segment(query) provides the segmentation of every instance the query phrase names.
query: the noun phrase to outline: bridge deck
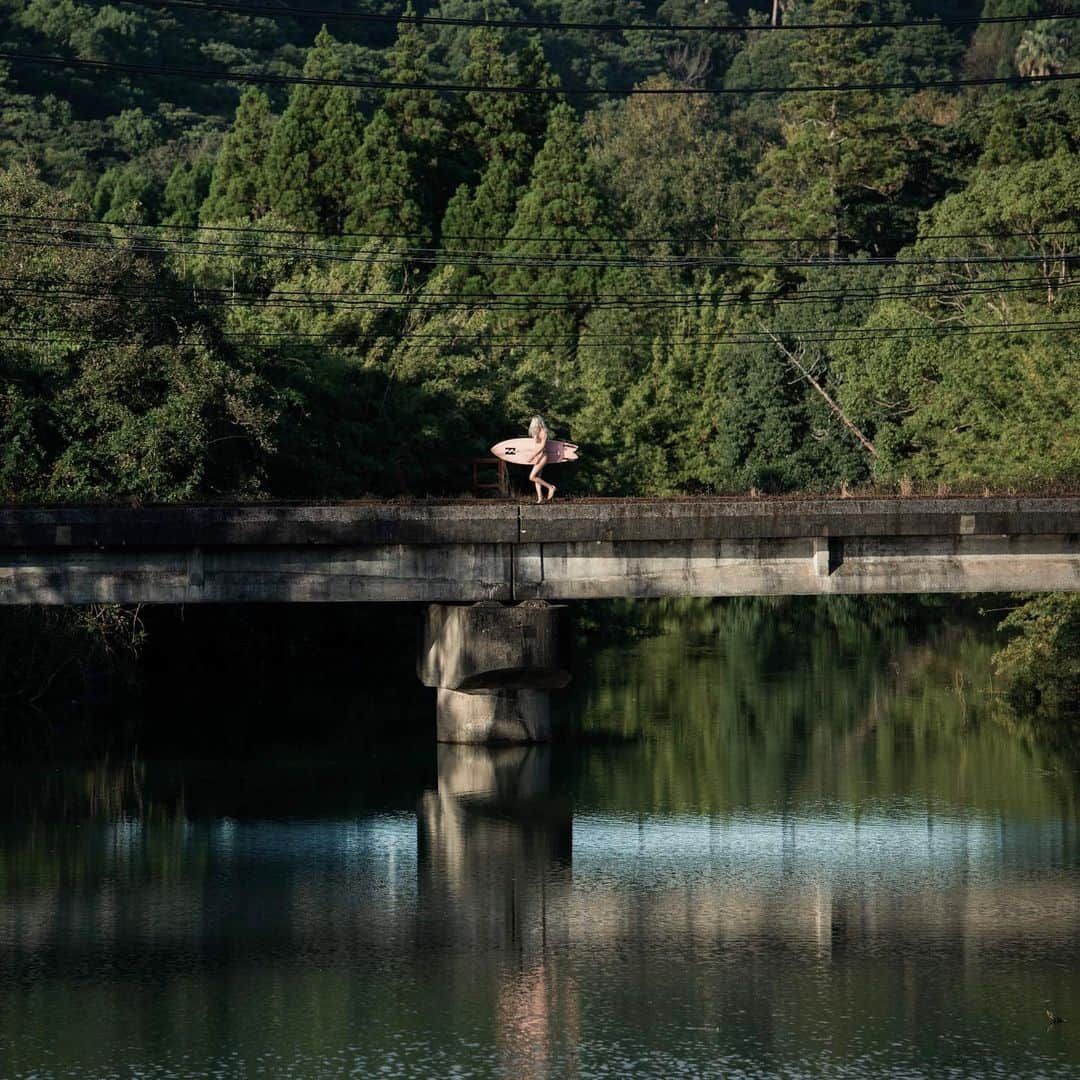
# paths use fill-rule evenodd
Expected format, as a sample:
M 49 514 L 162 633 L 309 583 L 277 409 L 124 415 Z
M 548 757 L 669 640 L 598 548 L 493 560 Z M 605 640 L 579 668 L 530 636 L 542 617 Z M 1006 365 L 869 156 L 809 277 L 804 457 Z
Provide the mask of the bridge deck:
M 119 507 L 0 508 L 0 603 L 358 601 L 447 601 L 547 599 L 629 596 L 903 592 L 1080 591 L 1080 497 L 991 497 L 987 498 L 593 499 L 541 505 L 487 501 Z

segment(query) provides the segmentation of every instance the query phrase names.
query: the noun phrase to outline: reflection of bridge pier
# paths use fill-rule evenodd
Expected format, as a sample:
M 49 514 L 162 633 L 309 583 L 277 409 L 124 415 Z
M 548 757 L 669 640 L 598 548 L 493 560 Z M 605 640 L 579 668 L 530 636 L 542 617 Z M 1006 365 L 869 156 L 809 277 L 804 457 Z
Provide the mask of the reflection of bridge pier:
M 558 963 L 549 953 L 549 945 L 568 940 L 567 914 L 571 906 L 572 813 L 568 802 L 550 794 L 550 749 L 538 746 L 492 747 L 444 744 L 438 747 L 438 788 L 423 795 L 418 810 L 418 880 L 420 931 L 425 942 L 460 949 L 472 970 L 478 950 L 492 950 L 503 958 L 494 1002 L 499 1056 L 506 1074 L 526 1080 L 549 1076 L 558 1046 L 577 1043 L 578 1011 L 573 983 L 558 977 Z
M 483 602 L 470 606 L 430 604 L 423 615 L 417 670 L 422 683 L 437 688 L 437 738 L 442 743 L 545 743 L 550 737 L 550 709 L 547 690 L 565 686 L 570 677 L 563 658 L 565 632 L 562 626 L 566 609 L 539 601 L 509 607 L 496 602 Z
M 483 747 L 442 745 L 438 747 L 438 790 L 424 793 L 418 812 L 418 836 L 420 895 L 428 928 L 448 941 L 482 943 L 524 954 L 542 951 L 548 935 L 551 891 L 564 893 L 569 883 L 572 817 L 568 804 L 551 796 L 549 789 L 550 751 L 540 747 Z M 565 901 L 557 906 L 565 912 Z

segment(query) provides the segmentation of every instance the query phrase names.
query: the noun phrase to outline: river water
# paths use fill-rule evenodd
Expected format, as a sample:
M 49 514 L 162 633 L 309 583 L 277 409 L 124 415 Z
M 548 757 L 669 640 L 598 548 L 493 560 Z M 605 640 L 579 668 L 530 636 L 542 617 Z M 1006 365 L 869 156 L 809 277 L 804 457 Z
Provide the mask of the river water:
M 402 737 L 350 754 L 268 750 L 225 762 L 115 760 L 57 768 L 7 767 L 0 830 L 0 1075 L 6 1078 L 405 1077 L 1060 1077 L 1080 1075 L 1080 840 L 1074 767 L 1032 741 L 1022 723 L 1002 721 L 990 670 L 994 619 L 945 603 L 881 600 L 732 601 L 596 606 L 582 613 L 581 671 L 560 707 L 559 738 L 549 750 L 438 748 L 405 716 Z M 1046 1003 L 1067 1022 L 1048 1025 Z

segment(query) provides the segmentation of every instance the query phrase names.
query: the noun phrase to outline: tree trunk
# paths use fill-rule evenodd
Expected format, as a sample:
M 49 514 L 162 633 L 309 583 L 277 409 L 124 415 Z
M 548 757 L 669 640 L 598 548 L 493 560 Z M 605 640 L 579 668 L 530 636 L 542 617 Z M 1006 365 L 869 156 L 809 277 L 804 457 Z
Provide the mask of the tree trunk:
M 880 458 L 878 452 L 873 444 L 866 436 L 846 415 L 838 404 L 802 363 L 797 356 L 784 346 L 780 338 L 763 327 L 765 331 L 788 361 L 810 384 L 853 435 L 874 458 Z

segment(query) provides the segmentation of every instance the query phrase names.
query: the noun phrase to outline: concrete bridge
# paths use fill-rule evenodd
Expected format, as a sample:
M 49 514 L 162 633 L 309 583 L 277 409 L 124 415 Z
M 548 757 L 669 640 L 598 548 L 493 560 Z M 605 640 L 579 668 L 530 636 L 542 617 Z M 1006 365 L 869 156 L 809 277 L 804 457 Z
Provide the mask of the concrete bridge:
M 475 501 L 402 503 L 0 509 L 0 604 L 22 604 L 407 601 L 425 603 L 416 673 L 436 694 L 437 737 L 444 742 L 538 742 L 550 737 L 549 691 L 567 683 L 561 610 L 543 601 L 612 597 L 1032 591 L 1080 591 L 1080 498 L 947 498 L 939 499 L 735 499 L 587 500 L 544 505 Z
M 916 499 L 594 499 L 542 505 L 487 501 L 58 508 L 0 509 L 0 604 L 422 601 L 457 602 L 679 596 L 1037 591 L 1080 591 L 1080 498 L 991 498 Z

